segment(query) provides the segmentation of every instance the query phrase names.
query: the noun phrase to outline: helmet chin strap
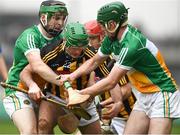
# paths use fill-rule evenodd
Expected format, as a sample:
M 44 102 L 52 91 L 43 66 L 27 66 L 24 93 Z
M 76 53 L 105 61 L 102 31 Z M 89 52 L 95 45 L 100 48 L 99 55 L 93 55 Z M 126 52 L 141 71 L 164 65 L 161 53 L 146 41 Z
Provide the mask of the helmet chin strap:
M 48 21 L 47 17 L 49 15 L 47 14 L 46 14 L 42 17 L 40 17 L 40 22 L 45 31 L 49 34 L 48 29 L 46 28 Z
M 59 35 L 62 31 L 62 29 L 59 31 L 53 29 L 49 29 L 47 33 L 54 37 Z
M 108 25 L 109 24 L 105 23 L 106 30 L 110 33 L 115 33 L 115 32 L 119 26 L 119 22 L 113 30 L 108 29 Z
M 113 30 L 109 30 L 107 24 L 108 23 L 105 24 L 106 30 L 110 33 L 115 33 L 115 36 L 110 38 L 112 40 L 110 41 L 115 41 L 117 38 L 118 33 L 121 27 L 122 26 L 118 23 L 114 29 Z
M 46 18 L 48 18 L 48 14 L 45 14 L 44 17 L 45 17 L 44 20 L 46 21 L 43 21 L 41 17 L 40 22 L 45 31 L 50 35 L 54 37 L 58 36 L 63 30 L 65 25 L 66 25 L 67 21 L 67 16 L 64 22 L 64 26 L 61 28 L 62 29 L 58 31 L 54 29 L 48 29 L 47 27 L 48 23 L 48 19 Z
M 115 33 L 115 36 L 110 38 L 112 41 L 116 40 L 118 35 L 118 33 L 121 27 L 122 27 L 128 24 L 128 20 L 125 21 L 125 22 L 120 25 L 120 24 L 119 22 L 113 30 L 109 30 L 108 27 L 107 23 L 105 24 L 106 30 L 110 33 Z

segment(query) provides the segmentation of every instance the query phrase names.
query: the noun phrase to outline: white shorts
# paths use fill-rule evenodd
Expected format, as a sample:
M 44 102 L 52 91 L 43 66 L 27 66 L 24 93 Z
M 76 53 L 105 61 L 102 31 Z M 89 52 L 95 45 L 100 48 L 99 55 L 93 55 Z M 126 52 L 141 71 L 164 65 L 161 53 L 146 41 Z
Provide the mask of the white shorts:
M 133 94 L 134 94 L 136 98 L 141 94 L 138 90 L 136 90 L 131 84 Z
M 118 117 L 114 117 L 111 121 L 111 125 L 110 126 L 112 131 L 117 134 L 119 135 L 123 134 L 124 129 L 126 124 L 126 120 L 123 119 Z
M 27 95 L 28 94 L 25 94 L 21 92 L 15 92 L 15 93 L 8 96 L 3 99 L 3 104 L 6 111 L 10 118 L 12 119 L 12 114 L 16 111 L 20 109 L 27 108 L 34 108 L 35 104 Z
M 99 116 L 97 112 L 96 107 L 93 101 L 90 105 L 91 106 L 88 106 L 85 110 L 90 114 L 92 118 L 90 120 L 86 120 L 82 118 L 80 120 L 79 126 L 85 126 L 90 124 L 98 120 L 99 120 Z
M 180 118 L 180 91 L 178 90 L 173 93 L 169 92 L 158 92 L 150 94 L 144 94 L 140 93 L 137 97 L 137 100 L 134 106 L 133 110 L 140 111 L 142 111 L 146 113 L 146 114 L 149 118 L 158 117 L 175 118 Z

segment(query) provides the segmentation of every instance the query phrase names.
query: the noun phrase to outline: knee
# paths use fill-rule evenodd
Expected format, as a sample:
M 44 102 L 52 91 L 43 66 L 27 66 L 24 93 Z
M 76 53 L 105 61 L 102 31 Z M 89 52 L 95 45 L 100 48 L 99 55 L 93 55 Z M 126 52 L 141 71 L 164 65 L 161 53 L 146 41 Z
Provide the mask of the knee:
M 43 133 L 41 132 L 45 133 L 49 133 L 52 129 L 52 127 L 48 121 L 44 119 L 40 119 L 38 122 L 38 133 Z

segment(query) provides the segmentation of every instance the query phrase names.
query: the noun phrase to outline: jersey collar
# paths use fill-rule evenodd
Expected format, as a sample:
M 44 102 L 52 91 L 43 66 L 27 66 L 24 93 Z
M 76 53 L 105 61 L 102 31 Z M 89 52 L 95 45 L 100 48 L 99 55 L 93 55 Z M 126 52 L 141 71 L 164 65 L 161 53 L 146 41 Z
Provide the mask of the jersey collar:
M 37 27 L 43 37 L 48 40 L 52 40 L 53 38 L 54 37 L 50 38 L 49 38 L 43 34 L 40 24 L 38 25 L 37 26 Z

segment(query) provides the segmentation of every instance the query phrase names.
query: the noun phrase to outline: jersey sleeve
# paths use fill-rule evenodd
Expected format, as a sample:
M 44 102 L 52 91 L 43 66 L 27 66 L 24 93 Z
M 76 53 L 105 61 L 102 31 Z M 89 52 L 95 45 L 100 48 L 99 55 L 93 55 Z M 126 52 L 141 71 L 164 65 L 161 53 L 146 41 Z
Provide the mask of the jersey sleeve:
M 21 51 L 26 55 L 30 52 L 33 51 L 40 51 L 39 48 L 39 38 L 37 34 L 33 32 L 29 32 L 28 34 L 28 32 L 24 32 L 18 39 L 16 42 L 16 44 Z
M 119 85 L 121 86 L 126 85 L 129 81 L 128 76 L 126 75 L 122 77 L 119 81 Z
M 107 58 L 109 59 L 106 60 L 106 64 L 109 71 L 111 71 L 115 63 L 115 59 L 111 58 L 111 56 Z M 129 81 L 128 77 L 127 76 L 128 75 L 123 76 L 119 81 L 119 85 L 121 86 L 126 85 Z
M 98 50 L 98 54 L 103 57 L 105 57 L 111 54 L 111 48 L 110 50 L 111 44 L 111 42 L 109 38 L 107 37 L 105 37 L 100 48 Z

